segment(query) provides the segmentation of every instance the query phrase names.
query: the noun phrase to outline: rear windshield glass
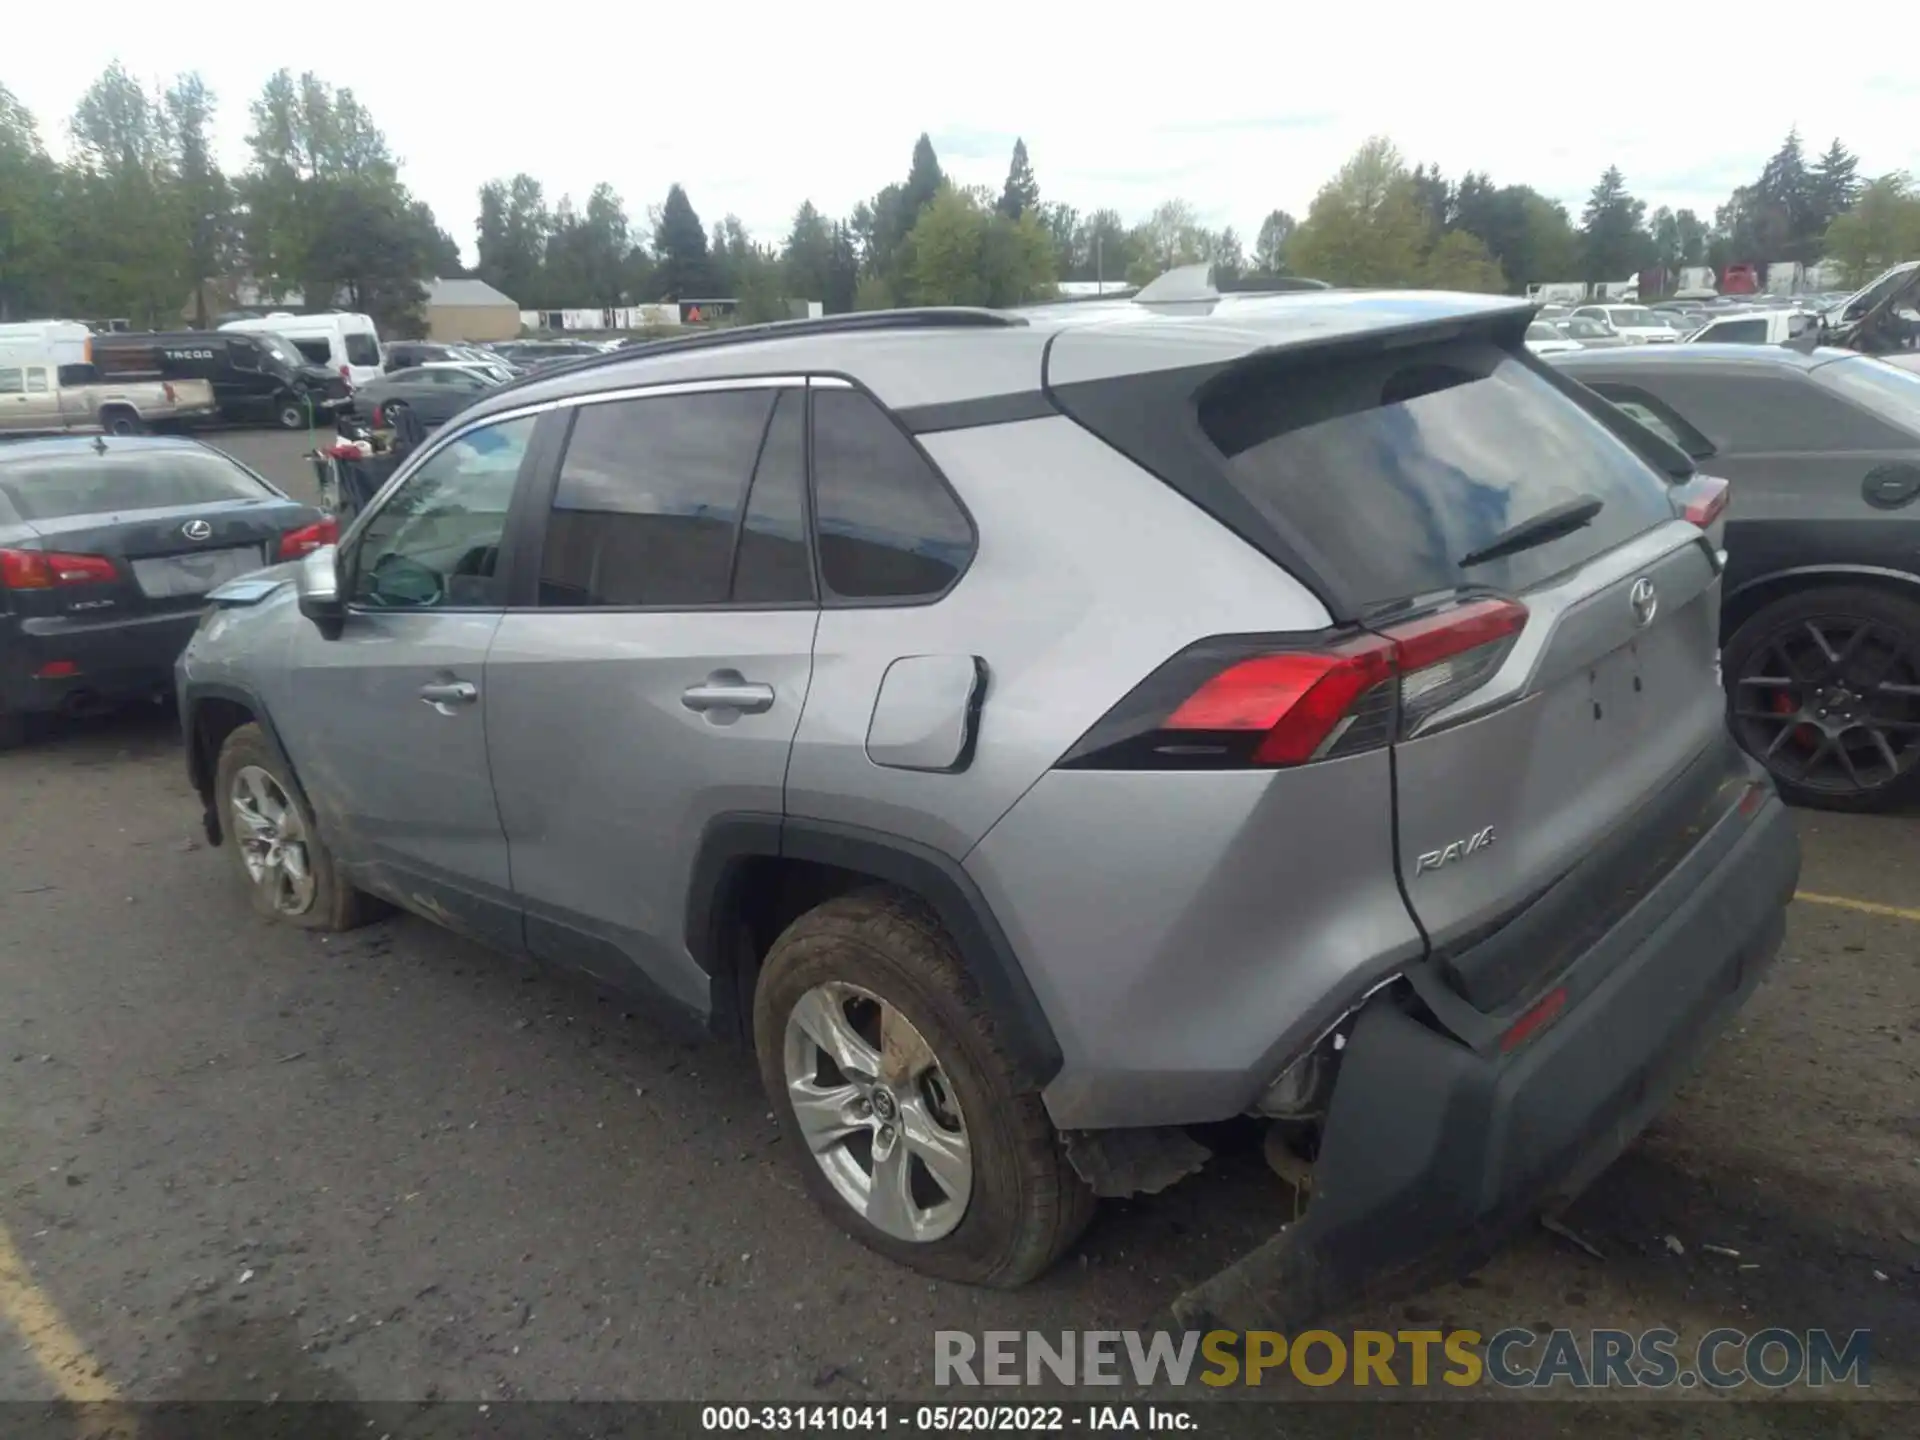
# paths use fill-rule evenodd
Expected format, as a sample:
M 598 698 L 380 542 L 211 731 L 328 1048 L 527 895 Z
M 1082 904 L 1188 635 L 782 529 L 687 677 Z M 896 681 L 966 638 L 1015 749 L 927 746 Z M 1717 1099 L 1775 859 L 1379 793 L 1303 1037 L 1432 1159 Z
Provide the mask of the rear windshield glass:
M 1227 458 L 1228 479 L 1259 511 L 1307 552 L 1304 558 L 1364 608 L 1470 585 L 1523 591 L 1674 517 L 1665 480 L 1525 363 L 1491 345 L 1458 343 L 1337 363 L 1298 361 L 1251 368 L 1201 405 L 1201 425 Z M 1592 497 L 1603 503 L 1592 523 L 1561 538 L 1464 568 L 1459 562 L 1514 527 L 1557 507 Z
M 0 464 L 0 493 L 26 521 L 51 520 L 72 516 L 178 507 L 232 500 L 271 498 L 270 492 L 248 473 L 218 454 L 194 450 L 154 450 L 98 454 L 89 449 L 79 453 L 19 459 Z

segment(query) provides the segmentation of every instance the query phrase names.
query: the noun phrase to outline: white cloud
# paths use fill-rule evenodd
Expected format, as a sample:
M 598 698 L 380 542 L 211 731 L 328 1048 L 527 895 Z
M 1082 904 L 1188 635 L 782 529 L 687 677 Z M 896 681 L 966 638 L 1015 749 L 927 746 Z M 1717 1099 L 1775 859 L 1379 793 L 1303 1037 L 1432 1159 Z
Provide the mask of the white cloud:
M 1701 47 L 1677 24 L 1663 39 L 1639 11 L 1578 11 L 1561 18 L 1530 4 L 1428 7 L 1406 0 L 1309 18 L 1272 5 L 1220 6 L 1173 20 L 1152 12 L 984 3 L 932 11 L 898 4 L 738 5 L 716 13 L 550 0 L 542 6 L 475 5 L 417 14 L 352 4 L 322 24 L 306 9 L 275 20 L 257 4 L 204 0 L 186 8 L 94 0 L 75 11 L 29 3 L 7 17 L 0 80 L 37 113 L 54 148 L 83 89 L 114 55 L 155 80 L 197 67 L 221 99 L 219 146 L 230 167 L 244 163 L 247 102 L 274 68 L 310 69 L 360 95 L 404 162 L 404 178 L 469 250 L 479 184 L 524 168 L 555 198 L 612 182 L 637 220 L 678 179 L 708 224 L 732 210 L 762 239 L 775 239 L 802 198 L 836 215 L 905 173 L 915 135 L 928 130 L 957 180 L 999 186 L 1013 135 L 1025 136 L 1044 196 L 1139 217 L 1162 198 L 1183 195 L 1213 224 L 1233 223 L 1247 237 L 1275 205 L 1303 216 L 1318 186 L 1369 133 L 1388 133 L 1410 159 L 1533 185 L 1576 209 L 1602 168 L 1617 163 L 1640 198 L 1710 213 L 1797 125 L 1813 153 L 1838 134 L 1872 173 L 1920 167 L 1920 132 L 1909 123 L 1920 89 L 1907 45 L 1874 46 L 1875 31 L 1904 40 L 1906 6 L 1871 0 L 1850 10 L 1843 35 L 1781 10 L 1804 34 L 1748 25 L 1745 37 L 1776 58 L 1731 77 L 1712 56 L 1724 32 L 1715 18 Z

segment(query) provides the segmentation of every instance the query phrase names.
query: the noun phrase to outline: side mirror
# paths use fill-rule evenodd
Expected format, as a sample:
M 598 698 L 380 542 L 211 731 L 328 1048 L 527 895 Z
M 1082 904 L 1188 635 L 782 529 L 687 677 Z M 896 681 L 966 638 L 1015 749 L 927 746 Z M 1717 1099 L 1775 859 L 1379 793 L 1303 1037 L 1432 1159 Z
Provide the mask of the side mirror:
M 346 617 L 346 603 L 341 584 L 337 548 L 328 546 L 312 552 L 302 562 L 297 581 L 298 607 L 302 615 L 314 623 L 325 639 L 337 639 L 343 630 Z

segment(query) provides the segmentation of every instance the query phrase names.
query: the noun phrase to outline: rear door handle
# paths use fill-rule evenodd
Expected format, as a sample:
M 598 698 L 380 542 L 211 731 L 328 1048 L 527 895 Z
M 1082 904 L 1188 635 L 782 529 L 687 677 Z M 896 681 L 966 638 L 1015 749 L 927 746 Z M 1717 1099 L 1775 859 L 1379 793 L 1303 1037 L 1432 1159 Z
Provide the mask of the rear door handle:
M 472 704 L 478 699 L 478 687 L 469 681 L 424 684 L 419 691 L 419 699 L 444 713 L 452 713 L 451 706 Z
M 720 710 L 732 710 L 740 713 L 755 714 L 764 712 L 771 708 L 776 698 L 774 688 L 764 683 L 746 681 L 735 672 L 716 672 L 703 683 L 689 688 L 683 692 L 682 701 L 685 708 L 702 713 Z

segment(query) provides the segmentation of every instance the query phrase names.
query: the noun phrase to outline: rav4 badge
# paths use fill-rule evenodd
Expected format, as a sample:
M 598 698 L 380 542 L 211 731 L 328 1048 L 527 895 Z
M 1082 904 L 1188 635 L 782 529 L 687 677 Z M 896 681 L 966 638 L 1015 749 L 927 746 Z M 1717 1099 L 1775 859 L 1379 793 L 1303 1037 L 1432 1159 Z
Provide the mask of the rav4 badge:
M 1488 826 L 1466 838 L 1452 842 L 1440 849 L 1425 852 L 1419 855 L 1415 869 L 1416 876 L 1440 869 L 1449 864 L 1472 856 L 1482 851 L 1496 840 L 1493 826 Z

